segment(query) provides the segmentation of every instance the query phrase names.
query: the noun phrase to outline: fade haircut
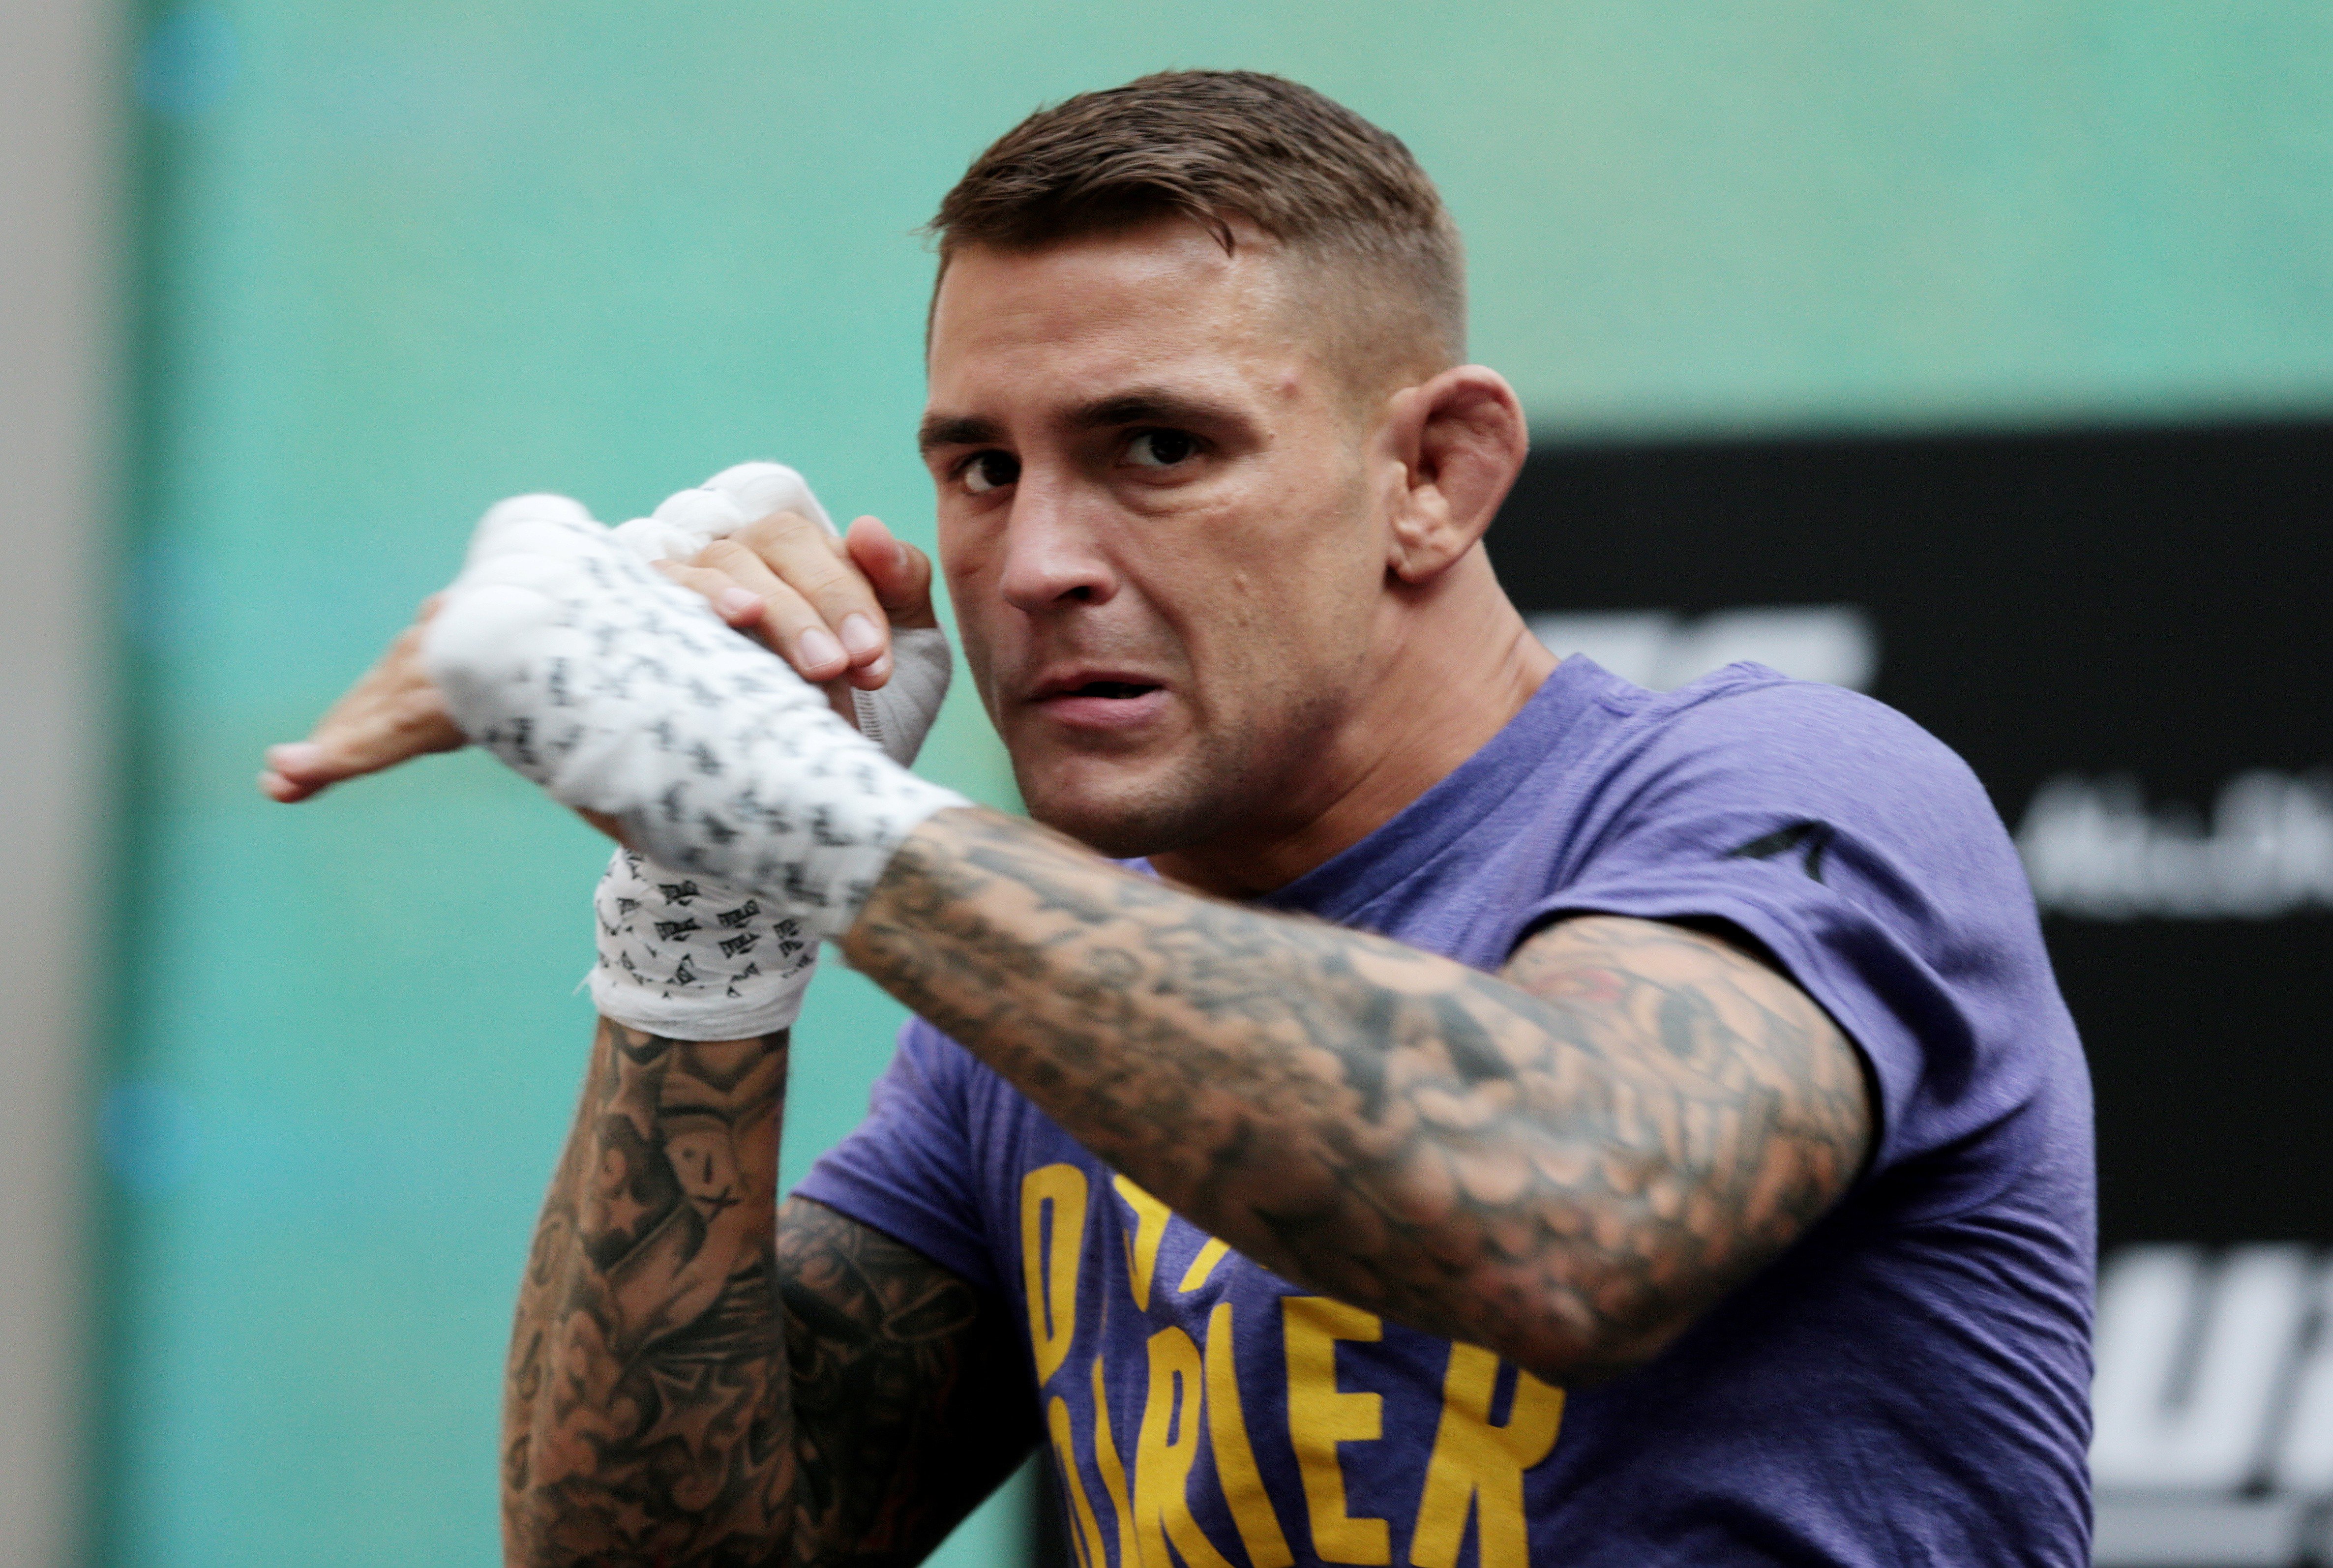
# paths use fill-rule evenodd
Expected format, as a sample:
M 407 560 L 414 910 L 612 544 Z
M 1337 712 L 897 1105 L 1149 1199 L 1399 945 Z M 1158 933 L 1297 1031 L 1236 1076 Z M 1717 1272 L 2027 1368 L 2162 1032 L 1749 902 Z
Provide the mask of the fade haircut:
M 1429 375 L 1464 360 L 1465 299 L 1462 243 L 1434 185 L 1400 140 L 1317 91 L 1278 76 L 1245 72 L 1183 71 L 1157 73 L 1037 110 L 984 151 L 945 198 L 926 231 L 939 241 L 940 272 L 967 245 L 1027 251 L 1180 215 L 1201 226 L 1229 253 L 1237 250 L 1239 220 L 1320 267 L 1289 269 L 1283 280 L 1300 303 L 1320 316 L 1331 355 L 1364 391 L 1393 375 Z

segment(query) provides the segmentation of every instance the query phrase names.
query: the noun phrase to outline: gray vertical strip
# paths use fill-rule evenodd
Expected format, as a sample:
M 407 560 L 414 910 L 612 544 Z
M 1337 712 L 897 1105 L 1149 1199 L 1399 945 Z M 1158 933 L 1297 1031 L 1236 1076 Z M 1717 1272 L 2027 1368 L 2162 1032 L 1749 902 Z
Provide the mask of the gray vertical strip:
M 84 1343 L 85 1152 L 90 921 L 97 844 L 93 812 L 104 713 L 101 622 L 116 301 L 119 120 L 117 12 L 100 0 L 0 0 L 0 819 L 7 867 L 0 905 L 0 1568 L 60 1568 L 79 1555 Z

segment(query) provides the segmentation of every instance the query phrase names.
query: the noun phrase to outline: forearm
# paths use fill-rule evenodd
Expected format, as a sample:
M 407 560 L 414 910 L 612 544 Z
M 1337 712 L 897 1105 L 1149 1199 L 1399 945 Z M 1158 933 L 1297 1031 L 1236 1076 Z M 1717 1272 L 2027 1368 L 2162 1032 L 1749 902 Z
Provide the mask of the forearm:
M 504 1495 L 506 1559 L 515 1568 L 727 1568 L 735 1563 L 883 1564 L 917 1562 L 1018 1463 L 1032 1435 L 1008 1325 L 961 1280 L 900 1242 L 819 1204 L 793 1199 L 777 1213 L 774 1193 L 789 1037 L 702 1045 L 650 1036 L 602 1019 L 577 1118 L 539 1223 L 520 1299 L 505 1388 Z
M 1553 1375 L 1585 1376 L 1635 1362 L 1800 1231 L 1850 1177 L 1860 1146 L 1857 1068 L 1811 1040 L 1821 1018 L 1774 1018 L 1755 1003 L 1677 977 L 1707 956 L 1685 932 L 1619 962 L 1603 953 L 1530 990 L 1378 937 L 1186 894 L 1123 872 L 1045 831 L 985 812 L 955 810 L 925 822 L 891 862 L 845 945 L 854 964 L 1000 1071 L 1099 1155 L 1213 1233 L 1289 1277 L 1415 1325 L 1490 1345 Z M 1811 1074 L 1822 1091 L 1810 1126 L 1782 1125 L 1804 1115 L 1794 1080 Z M 1792 1028 L 1808 1037 L 1800 1061 L 1787 1056 Z
M 505 1388 L 504 1502 L 506 1560 L 514 1564 L 705 1563 L 777 1560 L 785 1548 L 796 1449 L 774 1253 L 777 1138 L 785 1083 L 787 1035 L 714 1044 L 668 1040 L 601 1020 L 579 1112 L 538 1226 L 521 1293 Z

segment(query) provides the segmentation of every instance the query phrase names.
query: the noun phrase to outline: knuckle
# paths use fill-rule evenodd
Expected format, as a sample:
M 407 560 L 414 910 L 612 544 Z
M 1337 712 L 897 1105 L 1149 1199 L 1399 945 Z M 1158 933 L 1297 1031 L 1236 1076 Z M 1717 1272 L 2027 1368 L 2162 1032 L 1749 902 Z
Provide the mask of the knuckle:
M 773 541 L 793 538 L 807 532 L 823 537 L 823 531 L 810 519 L 799 512 L 787 510 L 773 513 L 754 521 L 739 532 L 745 536 Z
M 806 566 L 797 574 L 800 584 L 806 591 L 822 598 L 856 600 L 863 597 L 864 582 L 858 575 L 830 561 L 821 565 Z

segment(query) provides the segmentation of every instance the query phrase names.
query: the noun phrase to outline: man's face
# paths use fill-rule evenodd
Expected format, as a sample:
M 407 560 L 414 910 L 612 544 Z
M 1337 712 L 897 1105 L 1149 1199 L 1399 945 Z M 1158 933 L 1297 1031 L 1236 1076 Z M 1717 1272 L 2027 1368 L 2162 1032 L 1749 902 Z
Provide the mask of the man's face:
M 1256 236 L 1228 255 L 1195 224 L 1165 221 L 1026 253 L 968 247 L 949 264 L 935 303 L 924 450 L 938 488 L 939 547 L 974 682 L 1012 756 L 1020 789 L 1033 816 L 1110 854 L 1161 853 L 1301 817 L 1337 787 L 1323 761 L 1366 677 L 1387 571 L 1383 519 L 1393 486 L 1368 459 L 1375 415 L 1356 410 L 1348 383 L 1317 354 L 1305 313 L 1285 302 L 1292 263 Z

